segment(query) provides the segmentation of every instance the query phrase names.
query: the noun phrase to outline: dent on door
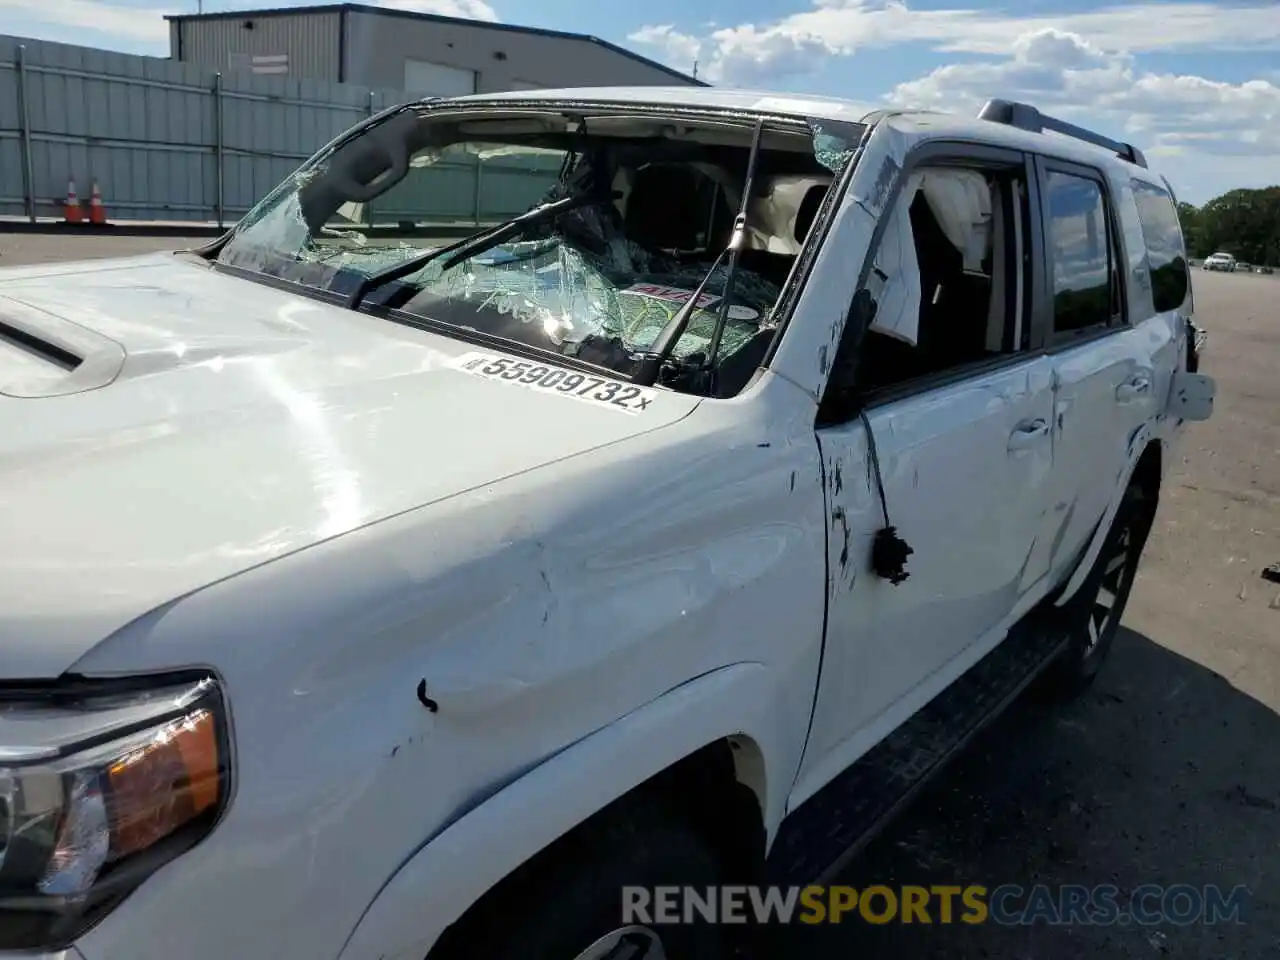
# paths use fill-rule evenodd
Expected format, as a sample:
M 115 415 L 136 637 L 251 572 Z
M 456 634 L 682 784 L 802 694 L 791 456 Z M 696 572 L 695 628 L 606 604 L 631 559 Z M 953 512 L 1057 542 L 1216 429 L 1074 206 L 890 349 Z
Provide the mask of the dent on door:
M 1036 551 L 1038 524 L 1046 508 L 1052 449 L 1049 437 L 1051 364 L 1047 358 L 1036 359 L 874 408 L 867 415 L 880 463 L 889 521 L 914 551 L 907 561 L 908 579 L 898 584 L 874 574 L 871 555 L 876 534 L 885 524 L 865 424 L 859 419 L 819 430 L 827 483 L 829 528 L 827 640 L 805 774 L 808 786 L 819 785 L 875 742 L 879 720 L 998 625 L 1045 571 L 1046 551 Z

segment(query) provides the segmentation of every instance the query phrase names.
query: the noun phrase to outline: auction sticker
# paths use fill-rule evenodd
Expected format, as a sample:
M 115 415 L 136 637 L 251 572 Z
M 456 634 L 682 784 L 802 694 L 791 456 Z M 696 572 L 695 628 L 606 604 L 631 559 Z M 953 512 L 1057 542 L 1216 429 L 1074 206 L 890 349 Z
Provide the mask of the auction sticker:
M 502 381 L 547 393 L 555 394 L 605 407 L 614 411 L 635 415 L 643 412 L 657 395 L 656 391 L 597 375 L 585 373 L 546 363 L 475 352 L 470 352 L 456 359 L 452 365 L 456 369 L 484 378 Z
M 681 304 L 689 300 L 695 291 L 654 283 L 635 283 L 620 292 Z M 699 296 L 696 307 L 700 309 L 706 309 L 720 301 L 720 296 L 705 293 Z
M 694 291 L 655 283 L 636 283 L 620 291 L 620 293 L 651 298 L 669 303 L 683 304 L 693 296 Z M 731 304 L 727 312 L 728 318 L 749 321 L 758 319 L 760 315 L 759 311 L 747 305 Z M 720 303 L 723 298 L 719 295 L 703 293 L 696 302 L 696 309 L 708 310 Z

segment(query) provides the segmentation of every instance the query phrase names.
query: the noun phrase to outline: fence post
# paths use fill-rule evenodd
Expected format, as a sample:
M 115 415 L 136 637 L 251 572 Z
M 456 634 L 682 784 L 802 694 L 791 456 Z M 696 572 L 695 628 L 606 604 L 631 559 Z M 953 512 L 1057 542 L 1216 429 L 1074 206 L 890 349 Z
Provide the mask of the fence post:
M 19 113 L 24 206 L 29 222 L 36 223 L 36 204 L 33 168 L 32 143 L 28 93 L 28 77 L 26 69 L 25 45 L 19 44 L 16 51 L 17 69 L 17 93 Z
M 365 213 L 369 230 L 371 234 L 374 226 L 373 202 L 372 198 L 365 203 Z M 368 92 L 367 116 L 372 117 L 376 112 L 374 107 L 375 91 L 371 89 Z
M 213 94 L 214 100 L 215 150 L 216 184 L 216 197 L 215 208 L 218 230 L 224 229 L 225 214 L 224 209 L 224 178 L 223 85 L 221 72 L 215 73 Z

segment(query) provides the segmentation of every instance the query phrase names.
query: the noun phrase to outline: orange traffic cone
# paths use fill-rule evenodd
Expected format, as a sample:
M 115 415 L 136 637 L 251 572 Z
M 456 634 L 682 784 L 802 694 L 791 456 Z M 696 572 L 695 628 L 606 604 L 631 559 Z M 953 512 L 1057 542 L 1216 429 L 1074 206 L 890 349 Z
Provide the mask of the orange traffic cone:
M 77 196 L 74 180 L 69 180 L 67 195 L 64 205 L 64 221 L 67 223 L 78 223 L 82 222 L 83 217 L 80 203 Z
M 96 225 L 105 225 L 106 221 L 105 208 L 103 204 L 102 197 L 98 183 L 94 178 L 92 185 L 89 207 L 89 223 Z

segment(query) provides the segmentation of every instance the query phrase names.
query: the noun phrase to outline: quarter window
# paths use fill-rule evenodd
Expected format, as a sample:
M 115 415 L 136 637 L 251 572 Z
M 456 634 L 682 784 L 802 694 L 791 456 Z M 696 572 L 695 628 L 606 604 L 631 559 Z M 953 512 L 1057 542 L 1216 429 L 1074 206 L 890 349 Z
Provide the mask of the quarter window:
M 1109 325 L 1119 312 L 1117 300 L 1116 264 L 1106 211 L 1106 203 L 1100 184 L 1095 180 L 1051 170 L 1047 176 L 1047 238 L 1052 274 L 1055 334 L 1068 334 Z
M 1173 201 L 1166 191 L 1152 184 L 1134 180 L 1132 185 L 1147 252 L 1155 311 L 1164 312 L 1179 309 L 1186 299 L 1189 283 L 1183 238 Z

